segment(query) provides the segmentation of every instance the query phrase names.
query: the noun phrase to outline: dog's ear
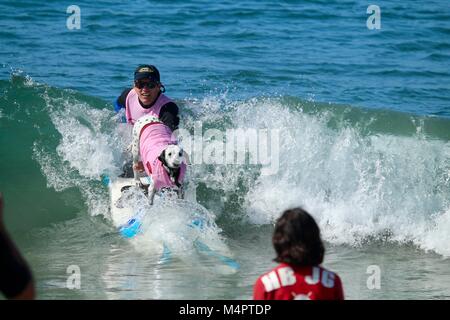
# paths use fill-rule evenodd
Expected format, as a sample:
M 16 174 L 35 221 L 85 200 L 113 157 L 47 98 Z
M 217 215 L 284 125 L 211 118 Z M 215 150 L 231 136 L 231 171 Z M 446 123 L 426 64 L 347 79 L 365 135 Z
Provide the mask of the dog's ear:
M 165 148 L 161 153 L 158 158 L 164 165 L 167 165 L 165 157 L 165 150 L 166 152 Z

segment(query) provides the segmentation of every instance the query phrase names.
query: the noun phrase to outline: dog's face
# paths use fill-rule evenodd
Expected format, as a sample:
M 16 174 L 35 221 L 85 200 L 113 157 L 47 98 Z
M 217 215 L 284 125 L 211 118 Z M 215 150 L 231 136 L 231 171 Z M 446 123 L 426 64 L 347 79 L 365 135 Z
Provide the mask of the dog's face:
M 162 153 L 160 157 L 164 159 L 163 163 L 164 162 L 166 166 L 172 169 L 177 169 L 180 167 L 184 160 L 184 152 L 182 148 L 180 146 L 176 145 L 169 145 Z

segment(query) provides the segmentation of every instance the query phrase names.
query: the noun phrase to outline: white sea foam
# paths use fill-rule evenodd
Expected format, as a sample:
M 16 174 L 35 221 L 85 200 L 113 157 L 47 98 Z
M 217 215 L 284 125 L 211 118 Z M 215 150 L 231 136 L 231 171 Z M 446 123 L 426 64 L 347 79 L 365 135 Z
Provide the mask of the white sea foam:
M 126 157 L 126 152 L 131 136 L 131 126 L 117 122 L 117 116 L 113 116 L 112 111 L 93 109 L 89 105 L 68 99 L 53 98 L 45 96 L 51 120 L 61 137 L 55 152 L 47 149 L 38 143 L 34 144 L 34 157 L 39 163 L 49 186 L 59 191 L 72 187 L 77 187 L 82 193 L 91 215 L 103 215 L 109 218 L 109 199 L 106 188 L 102 188 L 91 182 L 99 181 L 102 174 L 107 174 L 113 178 L 121 172 L 121 166 Z M 174 201 L 158 201 L 150 208 L 147 200 L 142 198 L 142 193 L 135 193 L 131 191 L 127 198 L 127 205 L 131 205 L 135 213 L 144 210 L 149 211 L 143 222 L 142 233 L 133 240 L 137 251 L 149 254 L 155 254 L 155 250 L 162 250 L 161 244 L 165 245 L 170 251 L 172 256 L 185 260 L 192 264 L 199 261 L 195 256 L 194 252 L 198 252 L 194 245 L 196 240 L 201 241 L 213 250 L 227 256 L 232 256 L 220 235 L 221 230 L 214 222 L 214 216 L 201 206 L 193 202 L 185 201 L 180 202 Z M 205 222 L 200 232 L 195 226 L 190 225 L 197 215 L 202 217 Z
M 421 130 L 423 123 L 417 124 L 417 134 L 410 136 L 401 136 L 382 134 L 363 136 L 358 129 L 349 125 L 344 125 L 335 130 L 328 125 L 331 113 L 324 112 L 314 115 L 303 113 L 300 109 L 294 110 L 276 100 L 266 99 L 253 100 L 243 102 L 235 102 L 228 106 L 226 117 L 232 120 L 232 127 L 250 128 L 279 128 L 282 133 L 280 151 L 280 172 L 271 176 L 259 176 L 255 181 L 248 179 L 254 175 L 255 168 L 248 167 L 244 169 L 224 171 L 219 168 L 201 168 L 196 170 L 196 178 L 215 190 L 238 190 L 240 180 L 244 179 L 249 191 L 245 196 L 245 208 L 250 222 L 257 224 L 273 223 L 283 210 L 296 206 L 302 206 L 313 214 L 319 223 L 325 239 L 334 243 L 357 245 L 372 238 L 404 243 L 412 243 L 425 250 L 431 250 L 445 256 L 450 256 L 448 241 L 450 230 L 449 217 L 450 195 L 450 142 L 425 138 Z M 208 122 L 210 117 L 204 112 L 201 120 Z M 212 100 L 209 99 L 207 108 L 211 108 Z
M 272 224 L 284 209 L 300 205 L 311 212 L 320 224 L 325 239 L 334 243 L 357 245 L 367 240 L 380 238 L 401 243 L 413 243 L 422 249 L 434 251 L 445 256 L 450 256 L 448 247 L 450 195 L 450 141 L 427 139 L 422 132 L 423 123 L 417 123 L 417 134 L 404 136 L 384 134 L 362 135 L 358 127 L 342 124 L 333 129 L 329 124 L 333 110 L 310 115 L 274 99 L 254 99 L 242 102 L 228 101 L 223 97 L 212 97 L 199 101 L 188 101 L 185 107 L 195 112 L 193 117 L 185 116 L 181 125 L 190 130 L 196 120 L 223 131 L 229 128 L 280 128 L 279 173 L 269 176 L 260 176 L 258 166 L 222 166 L 198 165 L 189 167 L 189 182 L 195 187 L 199 182 L 219 192 L 222 200 L 214 209 L 216 215 L 220 213 L 228 196 L 235 194 L 242 200 L 249 221 L 256 224 Z M 107 198 L 91 185 L 90 181 L 99 180 L 102 173 L 119 174 L 128 140 L 124 139 L 124 129 L 117 125 L 111 111 L 93 109 L 84 104 L 48 99 L 51 119 L 61 136 L 56 158 L 35 146 L 35 154 L 50 185 L 59 190 L 72 186 L 79 186 L 86 198 L 92 215 L 107 211 Z M 52 108 L 56 104 L 65 108 Z M 73 179 L 74 174 L 80 175 L 77 179 Z
M 101 181 L 101 174 L 117 175 L 120 171 L 127 140 L 131 133 L 126 127 L 118 125 L 112 111 L 104 109 L 95 109 L 86 104 L 70 98 L 55 98 L 44 95 L 43 97 L 47 104 L 47 109 L 52 122 L 61 137 L 56 150 L 49 150 L 45 143 L 35 143 L 33 149 L 33 156 L 39 163 L 42 171 L 47 179 L 47 185 L 59 191 L 72 187 L 77 187 L 82 192 L 91 215 L 100 215 L 109 216 L 109 203 L 106 195 L 106 190 L 99 190 L 98 185 L 93 185 L 91 181 Z M 111 129 L 114 123 L 117 127 Z
M 130 208 L 135 215 L 143 215 L 140 219 L 141 224 L 139 233 L 130 239 L 136 251 L 148 256 L 153 255 L 163 262 L 169 259 L 181 259 L 191 266 L 201 267 L 199 256 L 202 253 L 210 256 L 218 254 L 222 256 L 231 258 L 232 254 L 226 244 L 224 239 L 221 235 L 222 230 L 215 224 L 215 216 L 199 204 L 185 200 L 179 200 L 175 198 L 170 199 L 156 195 L 154 204 L 150 206 L 148 201 L 141 191 L 131 188 L 123 192 L 120 205 L 124 205 Z M 237 270 L 230 268 L 221 268 L 228 272 Z M 221 265 L 220 259 L 214 263 Z M 118 227 L 123 224 L 119 223 Z
M 100 110 L 89 108 L 85 105 L 82 104 L 78 105 L 66 105 L 63 111 L 54 112 L 51 118 L 56 128 L 63 138 L 57 149 L 57 153 L 63 160 L 68 162 L 70 166 L 79 171 L 81 176 L 93 179 L 98 179 L 101 173 L 112 172 L 117 171 L 117 166 L 115 162 L 114 153 L 116 148 L 114 137 L 111 136 L 109 132 L 101 132 L 101 125 L 109 120 L 111 114 L 105 110 Z

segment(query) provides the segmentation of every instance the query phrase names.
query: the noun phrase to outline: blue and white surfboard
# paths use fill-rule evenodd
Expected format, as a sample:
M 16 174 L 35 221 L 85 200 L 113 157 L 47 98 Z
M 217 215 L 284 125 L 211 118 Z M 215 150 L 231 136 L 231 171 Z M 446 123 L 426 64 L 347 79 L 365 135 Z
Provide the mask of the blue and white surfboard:
M 117 226 L 119 232 L 124 238 L 131 239 L 137 237 L 142 231 L 143 221 L 146 215 L 146 211 L 134 212 L 132 208 L 128 207 L 122 203 L 119 204 L 119 200 L 122 196 L 122 192 L 128 188 L 133 187 L 135 183 L 133 178 L 117 178 L 112 181 L 109 177 L 105 176 L 101 179 L 105 185 L 108 186 L 110 195 L 111 217 L 115 226 Z M 193 244 L 197 251 L 203 254 L 216 258 L 221 262 L 234 270 L 238 270 L 240 268 L 238 263 L 233 259 L 222 254 L 211 248 L 197 237 Z M 190 227 L 200 234 L 204 229 L 208 222 L 199 215 L 193 215 L 195 218 L 187 222 L 189 227 Z M 163 251 L 160 261 L 167 262 L 171 260 L 171 250 L 164 242 L 162 245 Z M 141 183 L 148 183 L 150 182 L 145 180 Z

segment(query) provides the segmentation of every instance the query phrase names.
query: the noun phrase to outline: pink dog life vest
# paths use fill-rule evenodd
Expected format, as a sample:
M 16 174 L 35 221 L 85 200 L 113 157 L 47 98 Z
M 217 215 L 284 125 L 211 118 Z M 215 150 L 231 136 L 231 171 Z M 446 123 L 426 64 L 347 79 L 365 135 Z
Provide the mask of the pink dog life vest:
M 139 118 L 145 115 L 151 115 L 159 119 L 159 114 L 161 110 L 162 106 L 173 100 L 161 93 L 151 108 L 146 109 L 141 106 L 139 100 L 138 95 L 133 87 L 127 96 L 126 101 L 125 115 L 128 123 L 134 124 Z
M 145 115 L 138 120 L 134 128 L 139 131 L 139 151 L 141 159 L 144 165 L 145 170 L 148 176 L 151 176 L 156 189 L 159 190 L 164 187 L 177 188 L 176 184 L 171 180 L 168 173 L 164 168 L 162 163 L 158 158 L 163 150 L 170 144 L 177 144 L 177 140 L 172 136 L 172 132 L 169 127 L 160 122 L 153 115 Z M 183 182 L 186 170 L 186 164 L 184 161 L 180 167 L 180 172 L 178 180 L 179 184 Z

